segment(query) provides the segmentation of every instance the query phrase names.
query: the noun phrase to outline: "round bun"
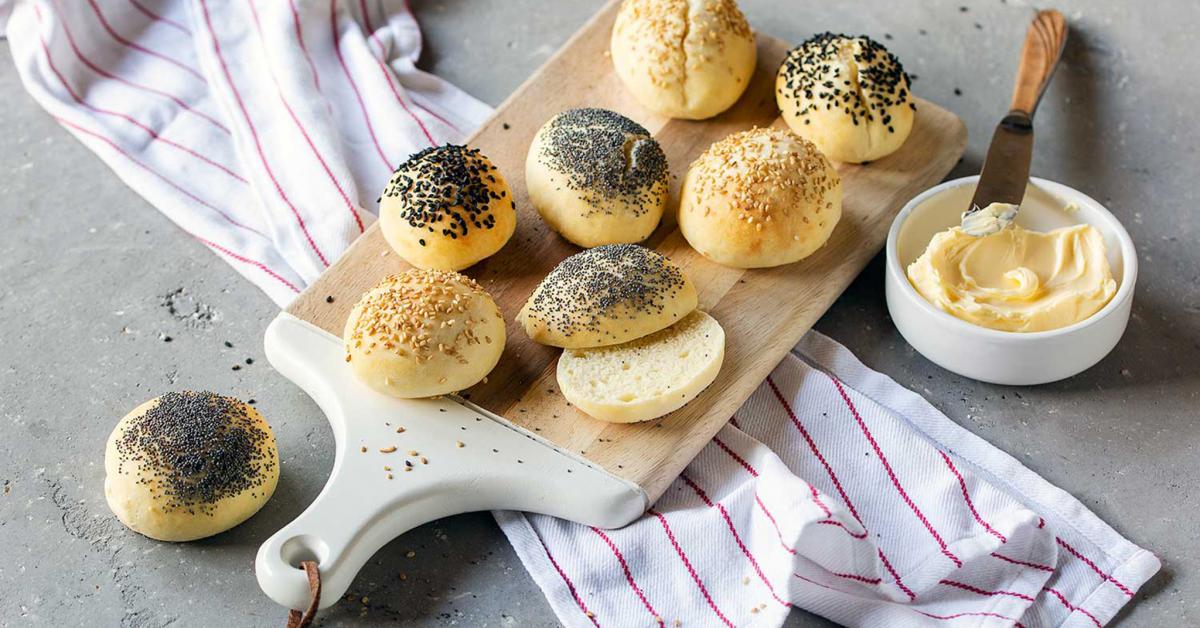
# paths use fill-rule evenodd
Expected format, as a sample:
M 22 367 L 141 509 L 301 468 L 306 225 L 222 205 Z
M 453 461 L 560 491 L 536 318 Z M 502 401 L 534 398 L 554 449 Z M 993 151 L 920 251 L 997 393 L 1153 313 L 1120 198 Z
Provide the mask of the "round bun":
M 420 269 L 461 270 L 489 257 L 501 249 L 514 232 L 516 223 L 515 205 L 507 182 L 492 162 L 477 149 L 454 145 L 446 145 L 426 149 L 412 156 L 396 170 L 381 197 L 379 218 L 381 231 L 390 245 L 405 261 Z
M 617 75 L 638 101 L 652 111 L 672 118 L 705 119 L 723 112 L 735 103 L 749 84 L 756 65 L 756 46 L 754 34 L 734 0 L 709 0 L 702 2 L 683 0 L 625 0 L 616 18 L 611 39 L 611 56 Z
M 105 455 L 105 493 L 108 505 L 121 522 L 133 530 L 153 539 L 168 541 L 188 541 L 211 536 L 230 529 L 256 513 L 276 489 L 280 468 L 274 433 L 260 414 L 252 407 L 236 399 L 207 392 L 170 392 L 138 406 L 119 422 L 108 439 Z
M 723 361 L 726 336 L 717 321 L 704 312 L 696 310 L 674 325 L 642 338 L 616 346 L 564 351 L 557 365 L 557 380 L 564 397 L 581 410 L 595 418 L 611 422 L 625 423 L 649 420 L 665 415 L 685 405 L 715 380 Z
M 482 380 L 499 361 L 506 340 L 504 320 L 494 300 L 473 280 L 454 272 L 415 269 L 389 277 L 364 294 L 351 311 L 344 330 L 346 360 L 358 378 L 373 389 L 400 398 L 434 397 L 466 389 Z
M 639 242 L 648 237 L 659 223 L 668 198 L 668 172 L 665 153 L 646 129 L 618 113 L 604 109 L 587 108 L 567 110 L 555 116 L 540 129 L 529 148 L 526 164 L 526 184 L 531 202 L 550 226 L 577 246 L 590 247 L 606 244 Z
M 841 162 L 860 163 L 875 160 L 890 154 L 901 146 L 911 131 L 916 106 L 911 94 L 909 79 L 898 59 L 880 44 L 864 36 L 853 37 L 825 33 L 815 36 L 789 52 L 779 69 L 776 81 L 776 99 L 784 119 L 793 132 L 813 142 L 829 158 Z
M 695 309 L 698 301 L 695 287 L 675 264 L 659 253 L 638 245 L 621 244 L 596 247 L 568 257 L 555 267 L 538 286 L 525 304 L 517 318 L 531 339 L 542 344 L 567 348 L 590 348 L 627 342 L 668 327 Z
M 679 214 L 679 228 L 689 244 L 706 258 L 726 266 L 741 268 L 771 267 L 798 261 L 811 254 L 826 242 L 841 216 L 842 198 L 840 179 L 830 163 L 812 144 L 784 130 L 774 129 L 753 129 L 732 135 L 710 146 L 690 167 L 683 184 Z

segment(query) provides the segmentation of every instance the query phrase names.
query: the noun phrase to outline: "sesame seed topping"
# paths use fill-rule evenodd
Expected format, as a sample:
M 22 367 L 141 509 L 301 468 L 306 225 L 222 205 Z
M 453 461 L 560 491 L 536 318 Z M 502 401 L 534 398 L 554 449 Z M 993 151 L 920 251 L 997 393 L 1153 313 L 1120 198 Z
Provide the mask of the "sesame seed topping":
M 491 206 L 502 202 L 511 203 L 505 191 L 498 192 L 493 189 L 500 175 L 497 167 L 477 149 L 456 145 L 444 145 L 425 149 L 413 155 L 396 170 L 380 198 L 397 198 L 401 219 L 414 229 L 424 229 L 452 239 L 466 236 L 472 229 L 491 229 L 496 225 Z M 426 243 L 423 238 L 418 241 L 423 247 Z
M 880 120 L 885 127 L 891 123 L 889 108 L 911 103 L 910 81 L 899 60 L 882 45 L 867 36 L 851 36 L 826 32 L 814 36 L 789 52 L 780 69 L 785 84 L 780 88 L 780 95 L 797 100 L 801 105 L 798 115 L 802 120 L 816 111 L 841 110 L 856 124 Z

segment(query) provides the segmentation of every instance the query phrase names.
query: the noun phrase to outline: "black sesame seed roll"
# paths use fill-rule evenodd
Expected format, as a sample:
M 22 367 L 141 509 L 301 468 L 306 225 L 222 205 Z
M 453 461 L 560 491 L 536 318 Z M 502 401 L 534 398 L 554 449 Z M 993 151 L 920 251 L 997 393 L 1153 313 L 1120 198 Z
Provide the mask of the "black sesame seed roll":
M 498 252 L 513 234 L 516 222 L 515 202 L 508 184 L 496 166 L 477 149 L 454 144 L 426 149 L 413 155 L 397 169 L 380 197 L 380 227 L 385 238 L 394 250 L 409 263 L 421 269 L 458 270 L 466 268 Z
M 908 77 L 898 59 L 879 43 L 867 37 L 822 33 L 813 37 L 790 51 L 779 68 L 776 83 L 776 100 L 786 122 L 793 132 L 812 142 L 828 157 L 836 161 L 858 163 L 876 160 L 896 151 L 906 139 L 913 125 L 915 106 Z

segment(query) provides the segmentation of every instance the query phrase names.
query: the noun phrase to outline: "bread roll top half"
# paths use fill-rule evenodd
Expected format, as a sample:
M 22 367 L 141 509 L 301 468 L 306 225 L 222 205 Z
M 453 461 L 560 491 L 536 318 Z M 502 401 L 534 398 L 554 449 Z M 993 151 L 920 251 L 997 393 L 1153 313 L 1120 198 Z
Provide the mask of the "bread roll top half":
M 611 49 L 615 70 L 622 81 L 640 103 L 653 111 L 673 118 L 700 119 L 711 117 L 730 107 L 744 91 L 754 70 L 757 54 L 754 33 L 734 0 L 625 0 L 614 23 Z
M 254 514 L 273 494 L 279 477 L 279 458 L 273 431 L 255 408 L 237 399 L 208 392 L 171 392 L 140 405 L 122 419 L 111 434 L 105 452 L 105 492 L 109 507 L 127 527 L 152 538 L 169 541 L 186 541 L 210 536 L 231 528 Z
M 669 326 L 697 307 L 697 294 L 694 286 L 678 267 L 666 257 L 648 248 L 630 244 L 598 246 L 569 257 L 555 267 L 537 287 L 518 315 L 518 319 L 531 339 L 542 344 L 567 348 L 586 348 L 617 344 L 636 339 Z

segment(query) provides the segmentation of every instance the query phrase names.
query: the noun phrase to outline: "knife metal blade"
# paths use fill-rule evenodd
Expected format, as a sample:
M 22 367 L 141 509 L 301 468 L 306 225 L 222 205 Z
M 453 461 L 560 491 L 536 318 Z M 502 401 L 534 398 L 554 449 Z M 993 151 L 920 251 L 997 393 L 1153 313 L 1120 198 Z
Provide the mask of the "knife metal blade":
M 1002 203 L 1020 206 L 1029 179 L 1034 135 L 1031 117 L 1023 112 L 1014 111 L 1009 113 L 997 126 L 987 153 L 979 180 L 967 214 L 976 212 L 992 203 Z

